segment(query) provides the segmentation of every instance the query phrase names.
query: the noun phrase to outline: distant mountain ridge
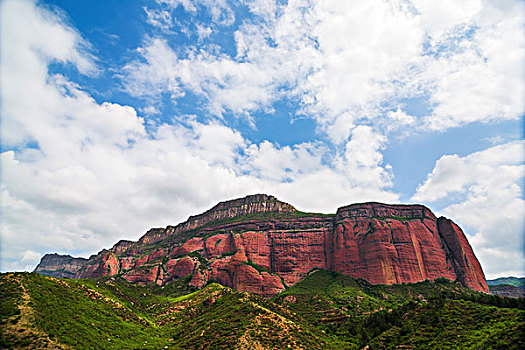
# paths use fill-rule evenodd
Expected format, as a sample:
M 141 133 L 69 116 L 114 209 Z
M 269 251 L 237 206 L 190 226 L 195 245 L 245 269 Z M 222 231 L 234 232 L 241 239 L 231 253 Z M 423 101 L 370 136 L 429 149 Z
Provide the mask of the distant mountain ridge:
M 258 194 L 219 203 L 209 210 L 178 225 L 151 229 L 136 242 L 120 241 L 108 250 L 103 250 L 87 259 L 49 254 L 44 256 L 35 271 L 45 275 L 75 278 L 89 278 L 118 275 L 133 283 L 165 285 L 171 281 L 183 279 L 191 285 L 199 288 L 211 282 L 217 282 L 241 291 L 247 291 L 266 296 L 274 295 L 304 278 L 313 269 L 319 268 L 338 272 L 376 284 L 390 284 L 447 278 L 479 291 L 489 292 L 481 266 L 461 229 L 449 219 L 442 217 L 438 218 L 423 205 L 392 205 L 373 202 L 355 204 L 339 208 L 335 214 L 304 213 L 272 196 Z
M 525 277 L 521 277 L 521 278 L 510 276 L 512 277 L 502 277 L 495 279 L 491 280 L 487 280 L 487 283 L 489 286 L 493 285 L 497 285 L 504 284 L 511 285 L 517 287 L 521 287 L 525 286 Z
M 525 278 L 520 278 L 510 276 L 512 277 L 502 277 L 492 280 L 486 280 L 491 294 L 496 295 L 515 298 L 525 298 Z

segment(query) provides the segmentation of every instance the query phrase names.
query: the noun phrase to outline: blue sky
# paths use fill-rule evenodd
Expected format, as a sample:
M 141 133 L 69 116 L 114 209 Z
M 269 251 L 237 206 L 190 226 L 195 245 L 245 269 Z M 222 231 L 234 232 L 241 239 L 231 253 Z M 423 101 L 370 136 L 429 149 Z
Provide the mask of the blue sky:
M 1 271 L 32 269 L 47 251 L 88 256 L 122 239 L 138 239 L 149 227 L 176 224 L 222 200 L 259 192 L 271 193 L 305 211 L 334 212 L 339 206 L 364 201 L 423 203 L 439 215 L 450 217 L 463 227 L 488 277 L 525 274 L 523 208 L 524 143 L 523 138 L 525 38 L 523 34 L 524 6 L 520 1 L 487 2 L 479 0 L 434 2 L 420 0 L 332 2 L 328 1 L 245 1 L 171 0 L 121 1 L 6 1 L 1 3 L 2 231 Z

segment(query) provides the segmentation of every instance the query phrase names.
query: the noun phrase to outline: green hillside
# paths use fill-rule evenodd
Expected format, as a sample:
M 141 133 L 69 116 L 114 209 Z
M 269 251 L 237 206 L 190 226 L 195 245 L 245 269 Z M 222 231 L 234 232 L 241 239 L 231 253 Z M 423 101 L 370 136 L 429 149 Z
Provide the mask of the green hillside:
M 400 347 L 419 349 L 522 349 L 525 345 L 525 322 L 524 299 L 512 299 L 475 292 L 445 279 L 439 280 L 434 283 L 427 281 L 413 284 L 391 285 L 371 285 L 363 280 L 355 280 L 347 276 L 327 271 L 318 271 L 274 298 L 276 302 L 284 305 L 324 331 L 328 335 L 333 335 L 346 344 L 347 348 L 363 348 L 368 345 L 370 349 L 384 349 Z
M 504 284 L 511 285 L 515 287 L 521 287 L 525 286 L 525 277 L 520 278 L 514 277 L 503 277 L 492 280 L 487 280 L 487 284 L 490 286 Z
M 445 280 L 434 283 L 426 282 L 393 286 L 375 285 L 331 272 L 316 271 L 296 285 L 269 300 L 247 293 L 242 293 L 217 284 L 211 284 L 201 290 L 193 290 L 182 282 L 161 287 L 133 285 L 118 277 L 95 280 L 76 280 L 52 278 L 30 273 L 9 273 L 0 275 L 0 293 L 1 327 L 0 348 L 15 349 L 295 349 L 360 349 L 367 346 L 371 349 L 387 349 L 399 346 L 416 349 L 470 349 L 524 349 L 525 317 L 522 299 L 513 299 L 473 292 Z

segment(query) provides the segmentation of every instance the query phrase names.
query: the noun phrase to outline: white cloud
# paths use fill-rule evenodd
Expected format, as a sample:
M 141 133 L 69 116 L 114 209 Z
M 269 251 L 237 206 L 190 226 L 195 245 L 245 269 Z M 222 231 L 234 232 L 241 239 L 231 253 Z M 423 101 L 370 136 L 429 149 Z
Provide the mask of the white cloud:
M 271 18 L 275 16 L 277 12 L 278 6 L 277 2 L 273 0 L 245 0 L 244 2 L 249 8 L 251 13 L 266 19 Z
M 152 105 L 150 105 L 138 110 L 143 114 L 149 116 L 155 115 L 159 115 L 161 113 L 159 109 L 156 107 Z
M 213 22 L 220 25 L 227 26 L 232 25 L 235 20 L 235 16 L 231 7 L 226 0 L 155 0 L 160 4 L 164 4 L 168 6 L 168 8 L 174 9 L 180 6 L 186 11 L 195 15 L 200 9 L 203 9 L 210 15 Z
M 25 250 L 27 251 L 23 252 L 22 259 L 23 262 L 27 262 L 28 261 L 33 263 L 37 262 L 41 258 L 41 254 L 37 252 L 30 250 Z
M 158 9 L 150 9 L 143 7 L 147 17 L 147 23 L 164 31 L 167 32 L 173 27 L 173 19 L 170 11 L 166 10 Z
M 398 108 L 394 111 L 389 111 L 386 115 L 387 119 L 386 120 L 386 124 L 385 128 L 388 130 L 392 130 L 398 127 L 403 126 L 410 126 L 416 124 L 416 117 L 409 115 L 402 110 Z
M 216 121 L 203 123 L 190 116 L 180 116 L 171 124 L 149 124 L 146 131 L 144 119 L 131 107 L 108 102 L 98 103 L 89 94 L 63 76 L 49 74 L 48 65 L 62 56 L 64 62 L 81 68 L 87 59 L 82 48 L 74 43 L 81 37 L 65 35 L 74 31 L 46 10 L 28 1 L 4 1 L 2 5 L 2 57 L 10 57 L 2 62 L 2 88 L 2 100 L 3 136 L 11 150 L 3 152 L 1 160 L 2 236 L 2 270 L 27 269 L 41 253 L 54 252 L 86 256 L 112 244 L 119 239 L 136 239 L 151 227 L 179 223 L 189 215 L 204 211 L 221 200 L 261 192 L 271 193 L 305 210 L 334 211 L 338 205 L 371 198 L 396 202 L 399 198 L 389 190 L 390 183 L 380 179 L 363 189 L 358 186 L 360 177 L 367 178 L 381 166 L 382 158 L 375 153 L 383 142 L 369 130 L 360 129 L 352 134 L 352 141 L 367 142 L 367 135 L 373 140 L 369 150 L 375 159 L 366 163 L 342 160 L 336 167 L 321 144 L 309 143 L 283 147 L 267 142 L 252 145 L 239 133 Z M 34 40 L 32 33 L 25 33 L 27 22 L 34 31 L 52 27 L 57 38 L 63 35 L 71 40 L 59 41 L 45 56 L 40 53 L 51 44 Z M 178 60 L 163 41 L 157 41 L 146 55 L 150 61 L 161 65 Z M 227 74 L 230 62 L 217 60 L 210 65 Z M 173 93 L 179 93 L 179 81 L 171 79 Z M 359 148 L 357 144 L 347 154 L 355 158 Z M 156 72 L 144 70 L 140 73 L 145 77 Z M 151 81 L 150 89 L 155 90 L 157 82 Z M 150 108 L 143 112 L 157 112 Z M 29 141 L 36 146 L 27 147 Z
M 347 140 L 351 133 L 353 128 L 357 125 L 354 124 L 355 118 L 352 114 L 348 113 L 344 113 L 335 119 L 332 123 L 325 127 L 326 132 L 327 134 L 334 144 L 338 145 Z
M 447 0 L 437 2 L 430 0 L 413 0 L 412 2 L 420 16 L 420 20 L 422 25 L 425 29 L 427 35 L 433 40 L 437 41 L 452 28 L 461 23 L 468 23 L 475 19 L 477 14 L 482 10 L 484 2 L 479 0 L 461 0 L 463 1 Z
M 197 24 L 197 33 L 199 40 L 200 41 L 201 41 L 207 38 L 211 35 L 213 31 L 212 31 L 211 27 L 206 26 Z
M 298 144 L 293 147 L 285 146 L 280 148 L 276 146 L 268 141 L 265 141 L 258 145 L 252 144 L 246 151 L 246 170 L 257 175 L 262 178 L 281 182 L 284 181 L 290 181 L 300 175 L 306 173 L 316 172 L 322 168 L 322 157 L 327 151 L 319 144 L 306 143 Z
M 130 92 L 150 91 L 152 80 L 164 87 L 171 86 L 169 78 L 181 82 L 182 87 L 207 98 L 212 111 L 218 114 L 228 111 L 239 113 L 266 108 L 282 96 L 282 86 L 292 87 L 289 98 L 298 98 L 302 101 L 304 112 L 329 121 L 342 114 L 371 118 L 376 116 L 376 110 L 381 100 L 394 96 L 397 88 L 389 81 L 405 73 L 418 49 L 423 37 L 412 14 L 402 7 L 393 7 L 385 3 L 375 7 L 364 1 L 351 6 L 338 3 L 311 4 L 307 2 L 295 1 L 279 9 L 274 5 L 270 6 L 264 3 L 250 3 L 250 9 L 265 20 L 254 23 L 246 21 L 235 34 L 237 54 L 235 58 L 201 50 L 196 55 L 180 58 L 163 50 L 154 50 L 159 44 L 158 38 L 147 42 L 144 48 L 146 63 L 134 61 L 127 66 L 127 78 L 141 87 Z M 158 52 L 160 57 L 171 57 L 170 62 L 150 59 L 150 52 Z M 369 12 L 364 20 L 363 12 Z M 143 75 L 143 70 L 152 73 Z
M 522 34 L 524 23 L 524 4 L 518 1 L 496 3 L 480 0 L 435 2 L 431 1 L 350 2 L 297 0 L 281 5 L 265 1 L 248 1 L 247 5 L 255 18 L 245 20 L 234 34 L 237 57 L 219 54 L 216 48 L 189 48 L 192 54 L 174 55 L 167 46 L 158 57 L 171 57 L 170 62 L 150 60 L 148 54 L 159 44 L 158 39 L 148 40 L 143 48 L 147 62 L 130 62 L 126 77 L 137 86 L 131 92 L 149 91 L 151 85 L 169 92 L 175 84 L 180 91 L 188 90 L 206 99 L 211 112 L 219 115 L 225 112 L 244 114 L 257 110 L 271 110 L 272 103 L 283 97 L 301 101 L 301 112 L 318 121 L 319 125 L 335 143 L 342 143 L 351 134 L 337 131 L 337 125 L 373 124 L 387 132 L 397 129 L 395 125 L 412 128 L 416 125 L 441 130 L 470 123 L 517 119 L 525 112 L 523 78 L 525 55 L 525 38 Z M 418 121 L 392 120 L 392 113 L 400 100 L 414 97 L 427 97 L 431 113 Z M 174 2 L 192 12 L 205 2 Z M 383 129 L 388 122 L 392 127 Z M 144 76 L 143 70 L 152 74 Z
M 419 186 L 412 200 L 430 202 L 447 199 L 448 203 L 442 211 L 443 214 L 458 221 L 463 228 L 470 228 L 473 232 L 465 231 L 473 236 L 469 239 L 489 278 L 505 275 L 524 275 L 525 257 L 523 250 L 525 226 L 523 215 L 525 211 L 525 202 L 522 197 L 522 182 L 525 175 L 525 141 L 514 141 L 462 157 L 455 155 L 442 156 L 437 162 L 434 169 L 423 184 Z
M 234 34 L 237 56 L 231 57 L 212 45 L 174 50 L 165 38 L 147 37 L 139 51 L 142 57 L 125 65 L 122 78 L 128 92 L 153 102 L 140 112 L 146 115 L 159 113 L 154 104 L 162 94 L 170 94 L 175 102 L 189 91 L 205 100 L 210 115 L 230 113 L 252 118 L 250 112 L 260 110 L 271 111 L 273 103 L 282 98 L 300 102 L 301 112 L 316 120 L 332 143 L 308 142 L 283 147 L 269 141 L 253 144 L 217 119 L 203 123 L 190 116 L 174 116 L 173 124 L 147 124 L 134 108 L 109 102 L 99 103 L 66 77 L 48 73 L 51 62 L 73 66 L 83 74 L 96 74 L 95 60 L 86 49 L 89 45 L 61 17 L 28 1 L 4 1 L 1 5 L 1 33 L 2 141 L 9 150 L 2 154 L 2 269 L 23 269 L 38 252 L 76 252 L 85 256 L 124 238 L 137 239 L 148 227 L 175 224 L 221 200 L 258 192 L 271 193 L 303 210 L 333 212 L 338 206 L 360 201 L 399 202 L 399 196 L 391 191 L 394 176 L 382 156 L 389 132 L 401 127 L 443 129 L 477 121 L 515 119 L 523 114 L 523 5 L 510 1 L 503 6 L 473 0 L 459 6 L 440 7 L 433 2 L 305 1 L 296 0 L 280 6 L 270 1 L 247 2 L 256 18 L 245 20 Z M 425 201 L 449 200 L 449 204 L 442 212 L 477 232 L 471 239 L 484 266 L 501 266 L 487 271 L 489 275 L 511 271 L 524 257 L 515 243 L 523 229 L 520 183 L 523 176 L 523 143 L 509 143 L 463 157 L 452 155 L 441 157 L 426 182 L 419 187 L 414 199 Z M 226 1 L 158 1 L 166 13 L 146 11 L 151 25 L 164 28 L 177 5 L 192 15 L 205 8 L 215 22 L 212 27 L 195 26 L 203 39 L 211 30 L 234 23 L 233 9 Z M 423 119 L 407 114 L 399 99 L 428 96 L 433 112 Z M 507 248 L 511 257 L 507 265 L 495 262 L 504 259 Z M 498 232 L 502 241 L 495 245 L 491 233 Z M 493 215 L 494 208 L 502 208 L 500 216 Z
M 312 36 L 318 46 L 316 62 L 312 62 L 313 71 L 298 88 L 301 93 L 307 93 L 311 100 L 305 101 L 305 107 L 312 113 L 327 113 L 333 116 L 337 116 L 343 113 L 351 113 L 358 117 L 363 115 L 367 118 L 377 117 L 377 110 L 381 102 L 396 96 L 400 87 L 393 80 L 406 79 L 406 74 L 417 56 L 422 40 L 421 31 L 413 14 L 407 8 L 390 4 L 386 2 L 374 3 L 365 0 L 357 2 L 325 2 L 315 3 L 312 7 L 310 20 L 314 25 L 309 33 L 303 33 L 304 36 Z
M 346 145 L 344 161 L 344 168 L 348 173 L 350 178 L 360 187 L 374 186 L 374 184 L 378 184 L 391 185 L 391 174 L 385 168 L 380 166 L 383 161 L 383 157 L 380 151 L 384 148 L 384 144 L 386 141 L 386 137 L 374 133 L 371 127 L 362 125 L 356 127 L 352 132 L 352 137 Z
M 499 120 L 517 119 L 522 116 L 525 110 L 525 86 L 524 82 L 525 40 L 523 33 L 525 9 L 523 2 L 515 1 L 494 2 L 486 1 L 468 1 L 462 2 L 452 14 L 439 11 L 434 4 L 420 7 L 422 23 L 426 24 L 430 39 L 429 44 L 437 57 L 430 59 L 422 78 L 431 86 L 431 101 L 435 106 L 433 113 L 427 119 L 428 126 L 433 129 L 444 129 L 478 121 L 485 122 Z
M 185 11 L 192 13 L 196 13 L 197 11 L 197 7 L 193 4 L 197 1 L 189 0 L 158 0 L 157 3 L 161 4 L 165 4 L 173 8 L 175 8 L 179 6 L 183 7 Z
M 174 97 L 183 96 L 180 86 L 177 75 L 172 72 L 177 71 L 176 63 L 178 59 L 176 53 L 172 51 L 164 40 L 157 39 L 153 39 L 147 47 L 137 49 L 146 62 L 132 62 L 126 65 L 123 69 L 124 72 L 134 77 L 134 79 L 125 81 L 126 90 L 131 94 L 137 96 L 145 96 L 152 97 L 159 96 L 162 92 L 167 91 Z
M 179 58 L 175 52 L 170 48 L 165 40 L 156 38 L 149 41 L 145 47 L 139 49 L 146 62 L 132 61 L 122 69 L 126 74 L 126 89 L 131 94 L 137 96 L 155 97 L 166 91 L 176 98 L 184 95 L 184 88 L 198 95 L 207 97 L 210 102 L 208 106 L 209 111 L 215 115 L 222 115 L 226 110 L 241 114 L 258 109 L 262 105 L 268 106 L 276 99 L 272 94 L 272 77 L 267 75 L 254 64 L 248 63 L 235 63 L 225 56 L 213 56 L 206 52 L 189 52 L 187 58 Z
M 460 157 L 456 155 L 447 155 L 443 156 L 437 161 L 433 171 L 428 177 L 424 184 L 420 185 L 414 197 L 415 200 L 434 201 L 444 198 L 456 192 L 463 192 L 480 188 L 473 185 L 485 184 L 484 189 L 489 187 L 498 188 L 507 188 L 518 181 L 523 175 L 524 167 L 522 163 L 525 158 L 524 149 L 525 143 L 520 141 L 516 141 L 493 147 L 483 151 L 473 153 L 465 157 Z
M 74 65 L 81 73 L 90 74 L 97 72 L 92 57 L 84 50 L 88 45 L 74 29 L 63 25 L 62 17 L 47 11 L 37 11 L 31 2 L 25 1 L 2 1 L 0 43 L 1 47 L 0 58 L 2 63 L 0 73 L 2 78 L 0 88 L 2 92 L 2 141 L 4 145 L 10 145 L 26 141 L 31 128 L 40 128 L 49 121 L 42 118 L 35 118 L 34 123 L 22 126 L 16 112 L 29 115 L 41 115 L 42 110 L 60 110 L 60 106 L 52 105 L 55 98 L 56 91 L 36 91 L 41 89 L 44 77 L 43 72 L 48 64 L 55 62 Z M 10 13 L 23 13 L 23 16 L 9 16 Z M 21 101 L 18 96 L 32 96 Z M 17 55 L 10 54 L 17 51 Z

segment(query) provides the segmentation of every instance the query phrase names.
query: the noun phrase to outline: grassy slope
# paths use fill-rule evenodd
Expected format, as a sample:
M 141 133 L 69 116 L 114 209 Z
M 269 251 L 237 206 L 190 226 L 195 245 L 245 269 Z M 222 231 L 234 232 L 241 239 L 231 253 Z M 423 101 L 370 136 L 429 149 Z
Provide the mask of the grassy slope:
M 422 349 L 438 348 L 442 349 L 469 348 L 473 349 L 508 348 L 524 348 L 525 321 L 524 300 L 513 300 L 475 292 L 445 280 L 435 283 L 425 282 L 389 286 L 383 285 L 371 285 L 362 280 L 357 280 L 333 272 L 318 271 L 274 298 L 275 302 L 286 306 L 291 310 L 326 332 L 327 335 L 334 335 L 349 348 L 361 348 L 369 345 L 371 349 L 394 348 L 401 345 Z
M 369 345 L 371 349 L 381 349 L 404 345 L 422 349 L 441 348 L 524 348 L 524 322 L 523 299 L 515 300 L 476 293 L 449 282 L 388 286 L 380 285 L 372 286 L 365 282 L 327 271 L 318 271 L 271 300 L 212 284 L 199 291 L 190 290 L 183 284 L 171 284 L 165 287 L 132 285 L 119 278 L 109 278 L 98 280 L 66 280 L 25 273 L 7 274 L 0 275 L 1 348 L 148 349 L 199 349 L 203 348 L 222 349 L 357 349 Z
M 371 342 L 371 347 L 381 349 L 394 348 L 401 345 L 410 346 L 415 348 L 436 349 L 525 349 L 525 342 L 523 338 L 525 333 L 524 320 L 524 313 L 511 309 L 484 305 L 469 301 L 459 300 L 449 300 L 447 301 L 434 301 L 410 311 L 402 324 L 398 324 L 382 334 Z
M 240 293 L 216 284 L 209 285 L 205 289 L 179 296 L 181 289 L 172 287 L 168 292 L 165 288 L 132 285 L 121 279 L 89 280 L 67 280 L 26 273 L 1 274 L 0 283 L 1 288 L 2 337 L 0 341 L 0 348 L 31 348 L 118 349 L 161 349 L 165 347 L 176 349 L 199 349 L 203 348 L 224 349 L 247 349 L 253 347 L 263 349 L 279 349 L 284 343 L 292 348 L 317 349 L 335 348 L 333 339 L 326 336 L 319 330 L 307 324 L 279 306 L 265 299 L 245 293 Z M 24 294 L 27 299 L 31 315 L 28 324 L 20 324 L 20 307 Z M 26 336 L 18 331 L 29 327 L 33 329 L 35 334 Z
M 181 349 L 194 348 L 229 349 L 236 347 L 243 348 L 279 349 L 283 347 L 311 349 L 326 349 L 333 348 L 332 341 L 317 329 L 306 324 L 286 310 L 267 300 L 247 293 L 240 293 L 217 284 L 211 284 L 203 291 L 175 306 L 177 308 L 183 308 L 185 312 L 173 313 L 168 311 L 159 315 L 160 322 L 173 330 L 172 335 L 176 347 Z
M 35 274 L 19 274 L 9 280 L 26 290 L 29 300 L 29 305 L 34 315 L 33 326 L 61 344 L 76 348 L 88 349 L 113 348 L 157 348 L 164 343 L 162 339 L 167 337 L 163 330 L 155 326 L 149 316 L 148 309 L 153 305 L 161 305 L 167 302 L 167 298 L 149 294 L 145 290 L 142 294 L 139 288 L 130 288 L 126 291 L 127 297 L 120 299 L 109 285 L 103 282 L 84 280 L 66 280 L 46 277 Z M 9 299 L 6 304 L 10 304 Z M 146 340 L 149 344 L 145 345 Z

